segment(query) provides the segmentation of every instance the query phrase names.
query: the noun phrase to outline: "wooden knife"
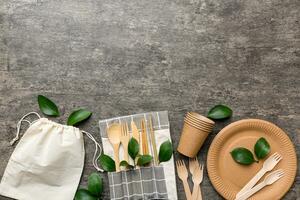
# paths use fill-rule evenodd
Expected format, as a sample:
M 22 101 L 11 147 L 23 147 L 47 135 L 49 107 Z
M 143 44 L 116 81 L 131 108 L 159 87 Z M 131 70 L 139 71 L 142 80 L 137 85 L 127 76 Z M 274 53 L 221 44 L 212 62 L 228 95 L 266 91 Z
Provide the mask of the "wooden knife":
M 132 137 L 136 139 L 139 144 L 140 141 L 140 136 L 139 131 L 134 121 L 131 121 L 131 127 L 132 133 Z
M 146 128 L 145 121 L 144 119 L 141 120 L 142 138 L 142 149 L 143 155 L 147 155 L 149 154 L 149 150 L 148 141 Z
M 158 156 L 157 152 L 156 141 L 155 134 L 153 128 L 152 119 L 150 115 L 149 120 L 149 124 L 150 134 L 152 146 L 154 157 L 154 164 L 157 165 L 159 164 Z
M 142 154 L 142 148 L 140 138 L 140 134 L 138 129 L 134 121 L 132 119 L 131 123 L 132 137 L 136 139 L 140 146 L 139 150 L 139 154 Z M 135 161 L 136 163 L 138 159 L 138 156 Z

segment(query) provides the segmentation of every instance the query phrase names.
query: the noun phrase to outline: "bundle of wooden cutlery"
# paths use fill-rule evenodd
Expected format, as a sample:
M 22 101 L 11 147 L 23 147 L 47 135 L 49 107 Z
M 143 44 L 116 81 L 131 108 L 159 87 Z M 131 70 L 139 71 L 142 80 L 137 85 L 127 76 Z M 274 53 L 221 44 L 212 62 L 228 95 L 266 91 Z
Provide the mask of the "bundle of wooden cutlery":
M 157 151 L 155 134 L 151 117 L 150 116 L 149 121 L 143 118 L 140 122 L 140 131 L 136 124 L 132 119 L 131 124 L 131 135 L 127 122 L 118 123 L 114 123 L 110 125 L 107 129 L 107 135 L 109 140 L 113 147 L 114 151 L 114 157 L 116 164 L 116 171 L 120 171 L 119 163 L 120 161 L 119 154 L 119 150 L 121 144 L 124 151 L 124 159 L 127 163 L 131 162 L 129 158 L 128 150 L 128 146 L 131 136 L 139 143 L 140 147 L 139 154 L 144 155 L 150 155 L 150 147 L 151 147 L 153 158 L 153 165 L 158 165 L 159 164 Z
M 193 187 L 193 189 L 191 193 L 187 180 L 188 178 L 188 171 L 185 164 L 183 160 L 180 160 L 176 161 L 176 165 L 178 174 L 178 177 L 182 180 L 187 200 L 202 200 L 202 194 L 201 190 L 200 185 L 201 184 L 203 179 L 204 165 L 199 163 L 197 159 L 198 158 L 193 158 L 189 160 L 189 170 L 192 175 Z
M 272 155 L 264 162 L 263 166 L 259 172 L 241 189 L 236 196 L 236 200 L 244 200 L 248 198 L 260 190 L 264 187 L 272 184 L 281 178 L 284 174 L 283 170 L 280 169 L 273 172 L 266 176 L 266 178 L 262 182 L 255 186 L 256 183 L 269 171 L 273 170 L 276 165 L 282 160 L 282 156 L 278 153 L 277 152 Z

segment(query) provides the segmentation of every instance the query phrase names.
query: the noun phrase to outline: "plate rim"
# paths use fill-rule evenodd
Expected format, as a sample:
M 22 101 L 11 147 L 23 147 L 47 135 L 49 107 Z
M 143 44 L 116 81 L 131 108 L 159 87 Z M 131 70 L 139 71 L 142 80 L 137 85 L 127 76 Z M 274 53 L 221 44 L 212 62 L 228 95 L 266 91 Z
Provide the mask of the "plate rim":
M 294 167 L 294 169 L 292 169 L 294 172 L 290 178 L 289 184 L 287 188 L 282 193 L 280 197 L 281 198 L 287 193 L 293 184 L 294 183 L 297 172 L 297 156 L 294 144 L 293 143 L 290 138 L 281 128 L 274 124 L 268 121 L 260 119 L 243 119 L 231 123 L 223 128 L 214 138 L 209 148 L 207 156 L 207 166 L 208 176 L 215 190 L 222 196 L 227 199 L 234 199 L 235 197 L 232 193 L 232 192 L 227 190 L 220 182 L 220 178 L 217 175 L 214 170 L 212 170 L 213 165 L 212 163 L 215 157 L 217 157 L 213 155 L 220 149 L 220 147 L 216 147 L 216 143 L 224 137 L 228 135 L 227 130 L 237 126 L 241 124 L 248 123 L 256 124 L 259 123 L 269 127 L 271 126 L 278 135 L 286 140 L 283 142 L 288 144 L 287 148 L 291 148 L 292 153 L 294 158 L 290 159 L 293 160 L 292 164 Z

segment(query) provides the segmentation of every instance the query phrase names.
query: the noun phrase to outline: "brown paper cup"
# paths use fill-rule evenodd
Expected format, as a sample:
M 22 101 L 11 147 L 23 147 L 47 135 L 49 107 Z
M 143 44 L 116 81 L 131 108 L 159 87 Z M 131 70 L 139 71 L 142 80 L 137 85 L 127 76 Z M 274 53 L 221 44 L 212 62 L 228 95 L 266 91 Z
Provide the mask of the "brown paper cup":
M 185 122 L 183 128 L 181 135 L 181 136 L 177 150 L 177 151 L 186 156 L 191 158 L 195 157 L 200 149 L 209 133 L 208 131 L 203 131 L 194 127 L 189 124 Z

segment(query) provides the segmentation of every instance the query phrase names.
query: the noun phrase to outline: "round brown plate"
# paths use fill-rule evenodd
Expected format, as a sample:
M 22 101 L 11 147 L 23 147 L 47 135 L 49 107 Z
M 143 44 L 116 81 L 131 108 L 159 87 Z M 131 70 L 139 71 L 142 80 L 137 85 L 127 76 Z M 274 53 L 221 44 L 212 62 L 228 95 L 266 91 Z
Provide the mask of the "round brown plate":
M 260 160 L 259 163 L 254 163 L 249 166 L 244 166 L 236 163 L 231 157 L 230 152 L 237 147 L 245 147 L 254 152 L 254 145 L 260 137 L 264 137 L 269 143 L 271 147 L 271 151 L 267 157 L 276 152 L 282 155 L 283 159 L 279 162 L 273 170 L 279 169 L 283 169 L 285 174 L 283 177 L 273 184 L 266 187 L 251 197 L 250 200 L 275 199 L 280 199 L 289 190 L 295 179 L 297 167 L 297 158 L 293 144 L 287 135 L 277 126 L 267 121 L 255 119 L 247 119 L 245 120 L 241 120 L 231 124 L 222 129 L 214 139 L 209 150 L 207 160 L 207 168 L 209 177 L 215 189 L 226 199 L 234 199 L 239 190 L 261 169 L 264 160 Z

